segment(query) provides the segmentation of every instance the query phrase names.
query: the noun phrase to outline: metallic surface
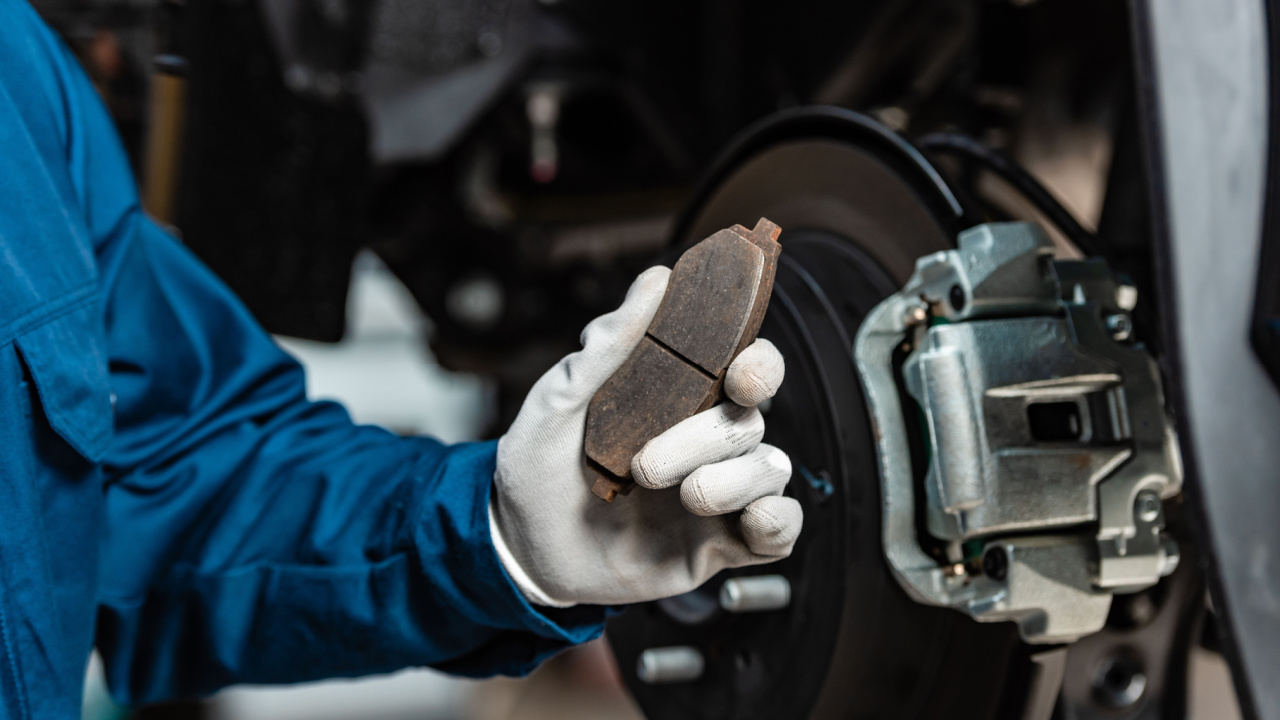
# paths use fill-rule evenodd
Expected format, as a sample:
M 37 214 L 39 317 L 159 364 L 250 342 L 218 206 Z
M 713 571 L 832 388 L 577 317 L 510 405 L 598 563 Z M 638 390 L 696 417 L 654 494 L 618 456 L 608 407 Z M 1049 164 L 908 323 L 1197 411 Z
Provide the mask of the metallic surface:
M 1163 518 L 1158 498 L 1178 493 L 1182 473 L 1164 408 L 1157 369 L 1140 346 L 1118 344 L 1105 328 L 1103 317 L 1118 313 L 1116 287 L 1103 262 L 1048 262 L 1052 243 L 1038 227 L 1026 223 L 979 226 L 960 234 L 960 249 L 924 257 L 904 289 L 875 308 L 858 334 L 854 353 L 877 427 L 877 444 L 884 498 L 884 551 L 906 591 L 921 602 L 959 608 L 982 621 L 1014 620 L 1028 642 L 1067 642 L 1102 628 L 1114 589 L 1148 588 L 1176 566 L 1176 556 L 1162 540 Z M 959 556 L 944 565 L 920 544 L 907 415 L 895 379 L 894 350 L 905 343 L 914 348 L 901 367 L 905 390 L 917 401 L 930 451 L 923 502 L 929 534 L 943 541 L 986 540 L 983 573 L 970 573 Z M 1040 437 L 1031 412 L 1038 407 L 1069 408 L 1069 422 L 1061 437 Z M 999 540 L 1001 533 L 1053 530 L 1059 534 Z
M 1280 495 L 1277 471 L 1280 466 L 1280 396 L 1248 343 L 1261 238 L 1267 150 L 1268 88 L 1266 7 L 1257 0 L 1152 0 L 1136 4 L 1139 29 L 1146 31 L 1143 61 L 1154 77 L 1147 112 L 1157 170 L 1155 191 L 1160 219 L 1157 245 L 1162 245 L 1167 334 L 1178 340 L 1169 350 L 1192 499 L 1196 499 L 1214 574 L 1215 606 L 1225 621 L 1227 655 L 1233 662 L 1237 687 L 1245 714 L 1280 719 L 1280 557 L 1280 529 L 1275 521 Z
M 1029 684 L 1030 690 L 1021 720 L 1049 720 L 1053 717 L 1063 681 L 1067 660 L 1068 648 L 1055 648 L 1032 655 L 1033 669 Z
M 1123 381 L 1115 366 L 1075 344 L 1068 323 L 1062 318 L 1042 316 L 939 325 L 930 328 L 903 369 L 907 388 L 923 409 L 935 452 L 926 481 L 929 531 L 938 539 L 961 540 L 992 533 L 1066 526 L 1096 519 L 1095 485 L 1132 457 L 1132 450 L 1119 442 L 1095 442 L 1108 428 L 1093 428 L 1094 423 L 1111 425 L 1128 420 L 1118 401 L 1102 406 L 1116 414 L 1090 413 L 1090 398 L 1119 396 Z M 1081 425 L 1080 441 L 1040 445 L 1027 421 L 1029 409 L 1042 402 L 1074 405 Z
M 1186 717 L 1190 650 L 1200 644 L 1204 608 L 1204 585 L 1196 562 L 1186 562 L 1157 586 L 1139 593 L 1116 596 L 1106 628 L 1069 646 L 1059 702 L 1061 720 L 1157 720 Z M 1175 500 L 1170 505 L 1175 534 L 1185 529 L 1181 516 L 1182 504 Z M 1143 686 L 1135 699 L 1130 677 L 1137 673 L 1144 677 Z M 1117 708 L 1118 700 L 1132 701 L 1126 706 Z
M 701 676 L 705 666 L 703 656 L 697 649 L 686 646 L 647 649 L 642 652 L 637 662 L 637 675 L 641 681 L 650 684 L 661 684 L 696 680 Z
M 791 586 L 786 577 L 781 575 L 764 575 L 733 578 L 728 580 L 722 585 L 719 597 L 721 607 L 728 612 L 734 613 L 757 612 L 778 610 L 788 606 L 791 599 Z
M 1093 590 L 1090 569 L 1091 547 L 1087 538 L 1078 536 L 1035 536 L 987 542 L 986 555 L 1002 551 L 1008 559 L 1005 577 L 997 579 L 989 576 L 973 578 L 968 590 L 957 588 L 951 591 L 951 601 L 960 600 L 965 610 L 981 621 L 1016 621 L 1023 638 L 1029 642 L 1060 642 L 1072 640 L 1099 630 L 1104 626 L 1112 601 L 1111 593 L 1100 593 Z

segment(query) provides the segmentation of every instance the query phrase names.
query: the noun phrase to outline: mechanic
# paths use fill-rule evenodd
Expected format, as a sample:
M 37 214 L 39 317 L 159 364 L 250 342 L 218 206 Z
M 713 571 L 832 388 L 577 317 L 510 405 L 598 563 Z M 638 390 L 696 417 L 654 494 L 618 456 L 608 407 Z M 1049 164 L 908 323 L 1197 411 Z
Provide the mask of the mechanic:
M 556 651 L 599 635 L 609 607 L 688 592 L 722 569 L 787 557 L 803 524 L 799 504 L 780 495 L 791 473 L 786 454 L 761 442 L 764 419 L 754 406 L 774 393 L 783 376 L 783 359 L 768 341 L 753 344 L 732 364 L 726 384 L 731 402 L 692 417 L 651 442 L 636 458 L 634 473 L 641 488 L 610 506 L 590 494 L 582 448 L 587 403 L 641 339 L 663 296 L 669 271 L 654 267 L 638 277 L 620 308 L 586 326 L 582 350 L 565 358 L 538 381 L 508 433 L 497 442 L 448 445 L 353 424 L 339 405 L 306 401 L 302 368 L 274 344 L 227 288 L 173 238 L 142 214 L 128 163 L 97 93 L 65 46 L 22 0 L 0 0 L 0 246 L 5 268 L 0 284 L 0 479 L 0 694 L 5 718 L 77 718 L 87 657 L 96 644 L 115 697 L 130 704 L 205 694 L 232 683 L 285 683 L 427 665 L 462 675 L 524 674 Z

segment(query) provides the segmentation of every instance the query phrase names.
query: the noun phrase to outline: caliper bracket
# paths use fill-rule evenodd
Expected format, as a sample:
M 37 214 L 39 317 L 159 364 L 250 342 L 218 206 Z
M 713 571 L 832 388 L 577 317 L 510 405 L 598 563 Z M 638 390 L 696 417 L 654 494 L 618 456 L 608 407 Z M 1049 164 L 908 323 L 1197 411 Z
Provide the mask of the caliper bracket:
M 1038 226 L 1027 223 L 982 224 L 961 234 L 958 248 L 921 258 L 908 285 L 876 307 L 857 333 L 855 357 L 874 423 L 884 506 L 883 540 L 886 557 L 901 585 L 919 602 L 958 608 L 983 621 L 1015 621 L 1028 642 L 1068 642 L 1103 627 L 1113 593 L 1149 587 L 1177 566 L 1177 546 L 1165 535 L 1161 501 L 1181 490 L 1181 469 L 1174 435 L 1165 411 L 1158 369 L 1144 347 L 1130 339 L 1131 288 L 1119 286 L 1103 260 L 1054 261 L 1051 241 Z M 907 423 L 923 428 L 927 458 L 911 457 Z M 900 347 L 909 351 L 900 371 L 907 398 L 900 391 L 893 356 Z M 926 464 L 923 498 L 913 483 L 913 464 Z M 924 503 L 925 533 L 917 527 L 917 502 Z

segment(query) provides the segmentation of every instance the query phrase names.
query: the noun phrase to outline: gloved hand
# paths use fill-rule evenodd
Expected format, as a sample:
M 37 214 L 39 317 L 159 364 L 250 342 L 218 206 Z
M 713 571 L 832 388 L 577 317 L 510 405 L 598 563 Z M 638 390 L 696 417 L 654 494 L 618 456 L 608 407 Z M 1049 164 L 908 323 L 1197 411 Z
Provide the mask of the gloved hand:
M 560 608 L 580 603 L 625 604 L 672 596 L 693 590 L 722 569 L 769 562 L 789 556 L 804 520 L 798 502 L 780 495 L 792 472 L 787 454 L 761 442 L 765 423 L 755 405 L 775 394 L 784 374 L 783 359 L 771 342 L 759 340 L 744 350 L 728 369 L 724 388 L 731 401 L 687 419 L 648 443 L 633 459 L 632 472 L 639 487 L 609 504 L 594 496 L 583 451 L 586 413 L 593 395 L 622 364 L 643 337 L 664 296 L 670 270 L 657 266 L 638 276 L 619 309 L 592 321 L 582 333 L 583 349 L 564 358 L 536 383 L 509 431 L 500 439 L 490 513 L 492 539 L 506 570 L 531 602 Z

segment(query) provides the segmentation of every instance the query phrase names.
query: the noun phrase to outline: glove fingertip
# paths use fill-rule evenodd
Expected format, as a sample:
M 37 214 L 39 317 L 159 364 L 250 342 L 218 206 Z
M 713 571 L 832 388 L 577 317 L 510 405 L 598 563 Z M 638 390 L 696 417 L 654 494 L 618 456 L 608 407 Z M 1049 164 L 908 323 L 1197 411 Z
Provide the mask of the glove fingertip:
M 708 496 L 703 480 L 706 473 L 702 467 L 689 475 L 681 484 L 680 490 L 681 504 L 691 513 L 698 516 L 708 517 L 721 514 L 726 511 L 717 508 Z
M 670 464 L 662 461 L 663 453 L 652 448 L 653 444 L 659 438 L 655 438 L 637 453 L 633 456 L 631 465 L 632 479 L 643 488 L 654 490 L 663 489 L 673 485 L 680 480 L 672 477 Z
M 650 321 L 665 295 L 671 270 L 663 266 L 653 266 L 639 274 L 628 289 L 623 302 L 622 307 L 636 306 L 640 314 L 649 316 Z
M 588 402 L 595 393 L 625 362 L 640 342 L 658 310 L 665 295 L 670 272 L 666 267 L 656 266 L 640 274 L 630 287 L 622 304 L 614 311 L 593 319 L 583 330 L 580 336 L 582 350 L 567 356 L 554 368 L 563 378 L 557 383 L 565 390 L 570 402 Z
M 665 287 L 669 279 L 671 273 L 671 269 L 665 266 L 657 265 L 648 268 L 639 274 L 628 291 L 628 295 L 640 289 L 644 289 L 661 282 L 661 289 L 665 292 Z
M 788 479 L 792 476 L 792 463 L 789 456 L 786 452 L 775 446 L 765 443 L 761 443 L 756 450 L 764 455 L 764 459 L 768 466 L 780 477 Z
M 789 557 L 803 527 L 803 512 L 799 503 L 794 498 L 770 496 L 755 501 L 744 510 L 740 522 L 744 537 L 750 550 L 759 555 L 777 558 Z
M 729 398 L 737 404 L 752 407 L 774 396 L 779 388 L 785 376 L 785 360 L 775 346 L 767 339 L 759 338 L 740 353 L 730 366 L 725 376 L 725 391 Z

